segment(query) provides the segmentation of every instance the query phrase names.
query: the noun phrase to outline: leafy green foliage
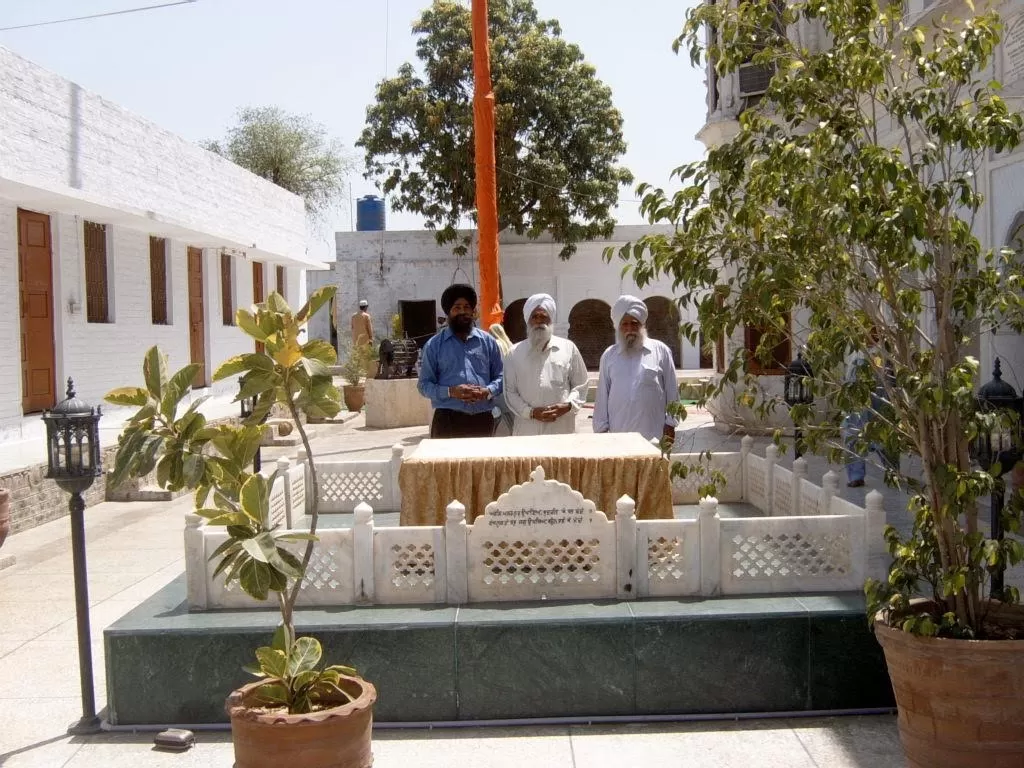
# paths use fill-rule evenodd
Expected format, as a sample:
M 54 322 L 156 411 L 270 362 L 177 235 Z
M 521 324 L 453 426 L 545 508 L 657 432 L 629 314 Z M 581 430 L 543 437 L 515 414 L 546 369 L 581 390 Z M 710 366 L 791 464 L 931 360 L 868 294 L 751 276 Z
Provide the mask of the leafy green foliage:
M 342 703 L 353 700 L 353 696 L 343 687 L 343 677 L 354 675 L 356 671 L 350 667 L 338 665 L 319 667 L 323 651 L 318 640 L 311 637 L 294 638 L 282 624 L 275 633 L 271 646 L 259 647 L 256 652 L 257 663 L 246 667 L 247 672 L 265 680 L 258 689 L 256 703 L 270 708 L 285 707 L 289 713 L 306 713 L 314 710 L 320 702 Z
M 310 532 L 304 533 L 281 531 L 269 523 L 269 496 L 277 473 L 267 478 L 250 470 L 265 428 L 262 423 L 274 404 L 287 406 L 308 453 L 310 444 L 299 415 L 333 418 L 340 410 L 340 395 L 327 369 L 337 361 L 334 348 L 320 339 L 300 344 L 299 332 L 317 310 L 328 304 L 336 289 L 327 287 L 317 290 L 295 314 L 277 292 L 251 311 L 239 309 L 236 318 L 238 327 L 250 337 L 263 343 L 263 351 L 235 356 L 223 362 L 213 375 L 216 382 L 238 375 L 239 393 L 235 399 L 254 398 L 253 413 L 239 425 L 209 425 L 199 408 L 206 397 L 197 398 L 179 415 L 182 403 L 190 393 L 197 366 L 191 364 L 170 375 L 166 357 L 156 346 L 147 351 L 143 365 L 144 387 L 120 387 L 108 393 L 105 400 L 113 404 L 138 408 L 123 430 L 111 482 L 116 485 L 128 476 L 139 477 L 156 470 L 157 485 L 173 490 L 190 489 L 195 492 L 195 512 L 211 526 L 224 526 L 228 537 L 209 558 L 217 563 L 213 576 L 237 582 L 245 593 L 260 601 L 275 595 L 282 613 L 281 636 L 271 649 L 259 649 L 260 674 L 269 679 L 259 690 L 262 702 L 287 705 L 292 712 L 309 712 L 321 698 L 332 701 L 347 695 L 338 688 L 341 674 L 352 673 L 342 666 L 316 670 L 320 655 L 319 644 L 311 638 L 294 639 L 293 611 L 300 585 L 316 539 L 319 489 L 314 463 L 307 464 L 312 482 Z M 284 654 L 287 663 L 278 670 L 271 652 Z
M 231 128 L 224 142 L 205 142 L 203 147 L 303 198 L 308 213 L 315 218 L 324 218 L 331 208 L 345 193 L 345 179 L 353 168 L 353 162 L 337 141 L 328 139 L 325 128 L 306 117 L 289 114 L 276 106 L 239 109 L 236 125 Z
M 1024 137 L 1024 118 L 1005 103 L 987 75 L 1002 29 L 995 13 L 978 13 L 963 21 L 941 18 L 931 30 L 907 26 L 900 4 L 861 0 L 796 0 L 784 6 L 784 27 L 820 28 L 829 46 L 817 50 L 780 31 L 775 0 L 747 0 L 741 4 L 701 3 L 691 10 L 676 48 L 688 48 L 694 64 L 710 61 L 722 78 L 749 61 L 773 67 L 776 73 L 761 101 L 743 105 L 736 135 L 709 150 L 705 160 L 676 169 L 674 175 L 687 186 L 675 195 L 641 184 L 642 210 L 652 223 L 671 224 L 669 233 L 648 236 L 618 252 L 641 286 L 663 274 L 673 278 L 682 307 L 696 307 L 699 322 L 683 324 L 688 339 L 738 338 L 751 326 L 763 332 L 752 354 L 738 345 L 704 400 L 727 397 L 765 417 L 783 403 L 765 392 L 750 363 L 768 361 L 776 344 L 789 339 L 811 366 L 814 403 L 788 409 L 807 446 L 838 459 L 844 454 L 839 425 L 846 414 L 870 414 L 858 444 L 874 444 L 890 455 L 919 457 L 922 476 L 888 472 L 886 480 L 911 489 L 916 522 L 910 537 L 886 533 L 894 561 L 886 583 L 867 585 L 872 608 L 886 611 L 889 623 L 916 633 L 983 637 L 991 568 L 1021 561 L 1019 542 L 986 540 L 978 525 L 978 499 L 1000 482 L 997 467 L 985 472 L 972 464 L 969 445 L 994 417 L 979 412 L 975 396 L 980 364 L 966 353 L 979 335 L 1000 328 L 1024 331 L 1024 270 L 1012 248 L 983 249 L 972 228 L 983 201 L 976 178 L 986 154 L 1015 149 Z M 1009 498 L 1003 518 L 1008 531 L 1019 530 L 1024 498 L 1018 493 Z M 923 613 L 909 603 L 917 594 L 930 598 L 932 607 Z M 847 376 L 847 360 L 854 355 L 865 361 Z M 705 45 L 707 27 L 719 31 L 709 47 Z
M 562 246 L 561 258 L 570 258 L 577 242 L 611 235 L 614 225 L 612 214 L 621 185 L 632 183 L 632 173 L 616 163 L 625 151 L 621 115 L 614 106 L 610 89 L 600 81 L 578 46 L 563 40 L 557 20 L 540 20 L 531 0 L 491 0 L 489 8 L 492 80 L 496 103 L 496 150 L 499 228 L 534 237 L 549 231 Z M 473 73 L 470 7 L 454 0 L 435 0 L 413 27 L 420 65 L 402 64 L 396 76 L 378 83 L 375 102 L 367 109 L 367 124 L 357 144 L 365 150 L 366 176 L 378 182 L 396 210 L 421 214 L 441 244 L 457 241 L 460 222 L 475 215 L 473 112 Z M 459 241 L 454 252 L 465 254 L 468 243 Z

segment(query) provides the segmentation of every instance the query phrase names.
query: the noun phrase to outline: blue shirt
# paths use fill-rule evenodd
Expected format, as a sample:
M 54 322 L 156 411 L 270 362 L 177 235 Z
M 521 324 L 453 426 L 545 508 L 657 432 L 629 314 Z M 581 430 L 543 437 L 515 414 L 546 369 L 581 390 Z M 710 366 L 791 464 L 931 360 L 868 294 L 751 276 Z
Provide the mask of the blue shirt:
M 490 411 L 495 405 L 493 400 L 468 403 L 447 396 L 447 388 L 462 384 L 468 384 L 486 387 L 494 398 L 502 392 L 502 376 L 503 368 L 501 352 L 493 337 L 474 327 L 464 342 L 447 327 L 427 342 L 422 351 L 418 384 L 419 393 L 430 399 L 434 409 L 446 409 L 475 414 Z

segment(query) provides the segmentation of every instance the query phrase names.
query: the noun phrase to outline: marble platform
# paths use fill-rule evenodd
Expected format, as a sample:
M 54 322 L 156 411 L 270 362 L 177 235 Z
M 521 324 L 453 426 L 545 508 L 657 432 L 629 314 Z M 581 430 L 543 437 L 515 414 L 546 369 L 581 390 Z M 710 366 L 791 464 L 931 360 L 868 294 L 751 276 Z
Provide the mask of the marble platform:
M 429 425 L 434 413 L 429 400 L 421 395 L 417 388 L 417 379 L 371 379 L 365 381 L 366 426 L 370 428 L 383 429 Z
M 317 635 L 329 660 L 353 665 L 379 688 L 375 719 L 383 723 L 468 721 L 541 718 L 830 711 L 894 706 L 881 649 L 868 630 L 861 594 L 840 594 L 710 599 L 482 604 L 467 606 L 385 606 L 299 610 L 296 619 L 300 631 Z M 171 583 L 104 631 L 109 720 L 116 725 L 220 723 L 227 720 L 222 707 L 229 691 L 250 679 L 240 668 L 250 662 L 254 647 L 267 643 L 278 620 L 276 610 L 188 613 L 183 576 Z

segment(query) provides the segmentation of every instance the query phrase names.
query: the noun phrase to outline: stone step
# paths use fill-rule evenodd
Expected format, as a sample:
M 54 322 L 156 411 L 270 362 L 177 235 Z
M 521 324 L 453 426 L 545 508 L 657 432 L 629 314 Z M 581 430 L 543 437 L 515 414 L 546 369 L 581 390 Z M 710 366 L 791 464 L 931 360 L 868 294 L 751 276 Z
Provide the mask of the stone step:
M 374 719 L 378 722 L 433 722 L 469 720 L 621 716 L 641 718 L 649 714 L 719 714 L 814 711 L 893 707 L 892 691 L 881 649 L 866 625 L 864 597 L 858 593 L 632 601 L 503 603 L 493 604 L 306 608 L 296 611 L 296 625 L 313 628 L 326 649 L 346 649 L 347 657 L 329 657 L 329 663 L 351 664 L 379 690 Z M 105 630 L 109 717 L 113 725 L 224 723 L 224 702 L 229 692 L 249 680 L 240 668 L 256 645 L 267 642 L 279 619 L 270 609 L 188 612 L 184 574 Z

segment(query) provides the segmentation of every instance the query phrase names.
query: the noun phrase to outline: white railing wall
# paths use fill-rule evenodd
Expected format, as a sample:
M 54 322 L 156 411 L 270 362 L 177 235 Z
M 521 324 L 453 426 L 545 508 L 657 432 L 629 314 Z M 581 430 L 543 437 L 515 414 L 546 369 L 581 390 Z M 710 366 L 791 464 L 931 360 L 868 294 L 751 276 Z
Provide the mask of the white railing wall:
M 471 524 L 466 523 L 464 505 L 451 502 L 444 526 L 375 527 L 372 506 L 363 502 L 355 507 L 353 528 L 321 530 L 300 602 L 307 605 L 434 603 L 461 604 L 478 601 L 668 597 L 860 590 L 871 557 L 885 551 L 881 535 L 886 519 L 880 492 L 868 492 L 864 509 L 837 497 L 835 472 L 826 473 L 819 488 L 804 477 L 806 466 L 801 460 L 792 471 L 775 467 L 770 445 L 764 458 L 744 453 L 719 455 L 718 466 L 728 478 L 723 494 L 751 502 L 788 497 L 794 502 L 787 510 L 774 503 L 770 508 L 775 514 L 765 517 L 721 518 L 717 498 L 701 498 L 696 519 L 636 520 L 633 500 L 622 496 L 611 520 L 570 487 L 544 478 L 540 467 L 529 482 L 513 487 Z M 214 564 L 207 560 L 226 535 L 222 528 L 207 528 L 201 517 L 186 515 L 185 541 L 189 604 L 196 609 L 247 607 L 255 605 L 235 584 L 225 589 L 222 575 L 212 579 Z M 296 520 L 305 467 L 278 465 L 286 518 Z M 402 457 L 399 450 L 392 461 L 396 468 Z M 787 489 L 777 484 L 780 477 L 789 481 Z M 751 483 L 752 473 L 764 481 Z

